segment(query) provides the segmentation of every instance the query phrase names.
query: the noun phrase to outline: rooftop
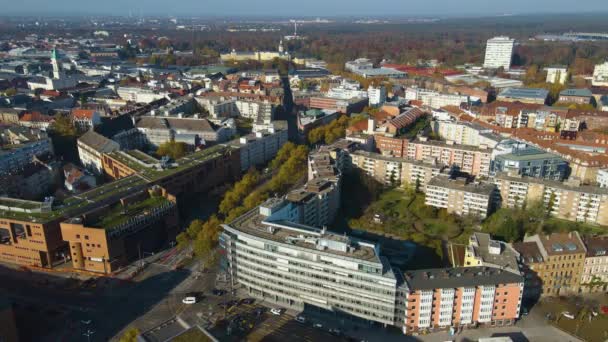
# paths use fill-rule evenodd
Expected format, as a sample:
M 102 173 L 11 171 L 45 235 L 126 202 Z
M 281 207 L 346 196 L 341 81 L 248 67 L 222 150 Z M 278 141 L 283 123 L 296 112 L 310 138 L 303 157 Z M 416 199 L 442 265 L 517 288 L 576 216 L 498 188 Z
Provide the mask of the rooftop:
M 499 172 L 495 175 L 495 179 L 500 180 L 505 180 L 513 182 L 529 183 L 536 184 L 542 184 L 546 186 L 575 192 L 596 194 L 597 195 L 604 195 L 608 196 L 608 188 L 601 188 L 596 186 L 568 184 L 567 182 L 563 182 L 545 179 L 524 176 L 516 175 L 511 175 L 505 172 Z
M 440 175 L 435 177 L 430 180 L 427 186 L 434 187 L 432 186 L 451 189 L 458 190 L 470 193 L 474 193 L 489 196 L 491 196 L 495 189 L 495 185 L 493 183 L 483 182 L 467 182 L 467 180 L 459 178 L 455 179 L 446 176 Z
M 576 232 L 571 232 L 567 233 L 554 233 L 546 235 L 544 234 L 540 234 L 525 238 L 524 241 L 535 241 L 539 242 L 544 250 L 549 256 L 555 255 L 582 254 L 580 253 L 586 254 L 586 249 L 578 233 Z
M 344 235 L 339 235 L 313 227 L 283 220 L 267 221 L 268 217 L 260 213 L 259 207 L 232 221 L 228 226 L 232 228 L 246 234 L 266 240 L 269 240 L 283 244 L 311 250 L 316 253 L 332 255 L 350 259 L 354 259 L 370 263 L 380 264 L 381 260 L 375 249 L 373 244 L 359 243 Z M 327 243 L 331 244 L 332 240 L 345 249 L 340 250 L 336 248 L 323 248 L 323 244 Z M 276 203 L 280 206 L 290 204 L 286 203 Z
M 561 91 L 559 95 L 562 96 L 570 96 L 587 97 L 591 97 L 593 96 L 592 92 L 588 89 L 568 89 Z
M 542 100 L 546 99 L 549 93 L 546 89 L 538 88 L 507 88 L 499 93 L 498 97 L 516 98 L 535 99 Z
M 409 271 L 404 273 L 406 283 L 411 290 L 429 290 L 443 288 L 449 288 L 470 287 L 488 285 L 520 283 L 524 281 L 523 277 L 511 272 L 492 267 L 478 266 L 476 267 L 468 267 L 428 269 Z
M 471 237 L 471 241 L 470 245 L 474 252 L 474 255 L 480 259 L 485 264 L 489 263 L 496 267 L 503 267 L 519 273 L 518 260 L 518 253 L 502 241 L 492 240 L 490 235 L 485 233 L 475 232 Z
M 542 254 L 536 242 L 530 242 L 517 242 L 513 244 L 513 248 L 519 253 L 521 258 L 526 264 L 541 263 L 544 259 Z
M 608 236 L 600 236 L 598 237 L 590 237 L 585 239 L 584 242 L 587 248 L 587 257 L 608 257 Z
M 153 209 L 161 207 L 170 203 L 170 201 L 161 196 L 151 196 L 144 200 L 124 206 L 119 202 L 111 206 L 108 211 L 103 213 L 104 214 L 89 221 L 85 220 L 85 226 L 107 229 L 112 229 L 117 227 L 133 218 L 143 215 L 149 214 Z

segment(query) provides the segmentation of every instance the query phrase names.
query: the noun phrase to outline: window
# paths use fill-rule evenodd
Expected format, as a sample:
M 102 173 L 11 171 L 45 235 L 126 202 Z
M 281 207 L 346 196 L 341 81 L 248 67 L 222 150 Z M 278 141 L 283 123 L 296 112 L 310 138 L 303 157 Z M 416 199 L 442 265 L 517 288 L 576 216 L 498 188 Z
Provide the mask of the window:
M 87 235 L 84 236 L 85 240 L 89 240 L 89 236 Z
M 78 234 L 76 234 L 76 238 L 79 239 L 80 239 L 80 235 Z

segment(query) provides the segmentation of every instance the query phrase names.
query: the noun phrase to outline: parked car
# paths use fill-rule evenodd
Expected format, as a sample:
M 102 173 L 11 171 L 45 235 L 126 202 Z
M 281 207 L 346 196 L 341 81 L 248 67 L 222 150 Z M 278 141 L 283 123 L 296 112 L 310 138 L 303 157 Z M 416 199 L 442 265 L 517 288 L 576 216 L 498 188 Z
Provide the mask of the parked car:
M 524 307 L 523 307 L 521 311 L 521 313 L 523 316 L 527 316 L 529 313 L 528 309 Z
M 572 314 L 566 311 L 567 312 L 562 312 L 562 316 L 563 316 L 570 319 L 575 319 L 575 316 Z
M 245 298 L 240 301 L 240 304 L 245 304 L 250 305 L 248 304 L 253 304 L 255 300 L 252 298 Z
M 273 308 L 269 311 L 273 314 L 276 315 L 281 315 L 283 311 L 283 309 L 277 308 Z
M 335 336 L 339 336 L 341 335 L 341 331 L 338 329 L 331 328 L 333 329 L 329 329 L 329 333 Z
M 306 318 L 304 316 L 300 315 L 299 315 L 295 317 L 295 319 L 297 322 L 304 323 L 306 322 Z
M 197 300 L 195 296 L 187 296 L 182 299 L 182 303 L 185 304 L 192 305 L 190 304 L 194 304 L 198 301 Z
M 316 328 L 320 329 L 324 326 L 323 325 L 319 323 L 317 323 L 313 324 L 313 327 Z

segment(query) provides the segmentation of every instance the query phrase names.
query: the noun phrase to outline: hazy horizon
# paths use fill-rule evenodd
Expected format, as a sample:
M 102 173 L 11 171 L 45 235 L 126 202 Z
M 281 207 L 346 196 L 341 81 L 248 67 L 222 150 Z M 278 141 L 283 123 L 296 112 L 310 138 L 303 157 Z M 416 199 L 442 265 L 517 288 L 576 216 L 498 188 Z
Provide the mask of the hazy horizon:
M 607 0 L 582 0 L 573 5 L 571 0 L 539 0 L 533 1 L 515 0 L 499 3 L 489 2 L 485 0 L 431 0 L 409 4 L 403 1 L 387 0 L 378 0 L 373 2 L 357 0 L 335 0 L 331 1 L 309 0 L 305 3 L 273 0 L 246 1 L 242 0 L 209 0 L 205 1 L 195 0 L 183 0 L 177 4 L 159 0 L 108 0 L 101 2 L 89 2 L 85 4 L 82 0 L 24 0 L 20 2 L 9 2 L 3 5 L 3 12 L 0 16 L 13 15 L 47 15 L 51 16 L 94 15 L 142 15 L 242 17 L 253 16 L 307 17 L 384 16 L 396 17 L 433 16 L 476 16 L 510 14 L 516 15 L 537 14 L 591 14 L 599 12 L 608 12 Z

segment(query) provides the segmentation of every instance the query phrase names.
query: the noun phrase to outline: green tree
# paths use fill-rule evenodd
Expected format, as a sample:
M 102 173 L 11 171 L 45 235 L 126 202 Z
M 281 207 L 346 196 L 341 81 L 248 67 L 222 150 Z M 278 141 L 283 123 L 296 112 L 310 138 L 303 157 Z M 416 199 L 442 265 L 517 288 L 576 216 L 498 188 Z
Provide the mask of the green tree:
M 138 328 L 132 327 L 130 328 L 124 332 L 124 334 L 120 337 L 119 342 L 137 342 L 137 338 L 140 334 L 140 332 Z
M 187 145 L 183 142 L 176 142 L 172 140 L 160 145 L 155 153 L 159 156 L 167 156 L 174 160 L 176 160 L 184 156 L 185 156 L 187 149 Z
M 53 123 L 51 124 L 50 129 L 58 135 L 65 137 L 76 137 L 77 133 L 76 129 L 69 117 L 62 115 L 57 115 Z
M 191 240 L 187 232 L 181 232 L 176 236 L 177 248 L 181 250 L 185 249 L 189 244 L 190 244 Z

